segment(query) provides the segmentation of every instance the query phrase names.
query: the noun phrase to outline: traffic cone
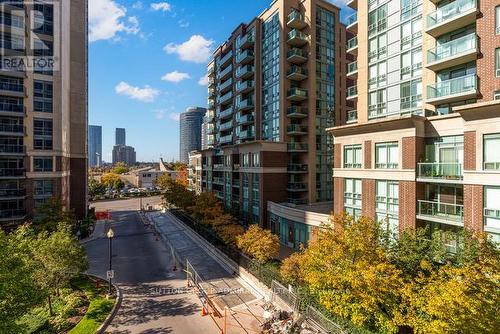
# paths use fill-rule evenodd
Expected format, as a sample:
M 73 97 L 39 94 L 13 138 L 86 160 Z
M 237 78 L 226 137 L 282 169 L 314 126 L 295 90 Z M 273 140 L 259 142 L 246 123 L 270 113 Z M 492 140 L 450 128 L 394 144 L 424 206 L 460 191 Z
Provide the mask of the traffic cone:
M 202 314 L 202 316 L 206 316 L 208 315 L 208 311 L 204 305 L 202 308 L 201 316 Z

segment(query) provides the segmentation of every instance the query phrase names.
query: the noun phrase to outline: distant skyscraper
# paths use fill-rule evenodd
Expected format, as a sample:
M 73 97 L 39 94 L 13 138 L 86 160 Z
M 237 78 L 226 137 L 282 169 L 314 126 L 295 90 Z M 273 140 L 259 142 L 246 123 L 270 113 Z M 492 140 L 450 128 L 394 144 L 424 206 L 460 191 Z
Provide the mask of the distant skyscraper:
M 136 162 L 136 153 L 134 148 L 130 146 L 120 145 L 116 145 L 113 147 L 112 158 L 113 164 L 115 164 L 119 162 L 122 162 L 128 165 L 134 165 Z
M 88 146 L 88 162 L 90 167 L 100 166 L 102 163 L 102 126 L 89 125 Z
M 201 149 L 201 139 L 203 118 L 204 118 L 206 112 L 206 108 L 196 107 L 190 107 L 185 112 L 180 115 L 180 161 L 188 163 L 189 157 L 188 158 L 189 152 Z
M 115 133 L 115 145 L 126 145 L 126 130 L 123 128 L 116 128 Z

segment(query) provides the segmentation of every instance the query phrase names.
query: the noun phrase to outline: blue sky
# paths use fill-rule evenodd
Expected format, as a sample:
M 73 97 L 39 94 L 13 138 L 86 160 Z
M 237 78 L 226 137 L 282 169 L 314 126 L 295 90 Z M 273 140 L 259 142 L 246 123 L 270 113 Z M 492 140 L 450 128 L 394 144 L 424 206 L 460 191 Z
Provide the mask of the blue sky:
M 103 159 L 110 162 L 115 127 L 124 127 L 127 131 L 127 144 L 135 147 L 139 161 L 157 161 L 160 156 L 169 160 L 178 158 L 179 134 L 178 114 L 190 106 L 206 106 L 207 89 L 203 81 L 206 71 L 206 64 L 212 50 L 225 39 L 239 23 L 248 21 L 261 12 L 270 4 L 272 0 L 179 0 L 159 1 L 89 0 L 89 124 L 103 126 Z M 346 0 L 331 1 L 342 5 Z

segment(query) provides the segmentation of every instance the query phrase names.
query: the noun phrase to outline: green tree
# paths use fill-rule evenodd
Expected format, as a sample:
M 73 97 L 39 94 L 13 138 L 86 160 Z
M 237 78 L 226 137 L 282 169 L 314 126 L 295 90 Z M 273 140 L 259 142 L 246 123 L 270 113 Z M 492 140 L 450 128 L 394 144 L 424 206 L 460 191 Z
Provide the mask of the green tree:
M 129 169 L 126 164 L 122 162 L 118 162 L 115 166 L 111 171 L 112 173 L 119 174 L 124 174 L 128 172 L 129 170 Z
M 44 297 L 39 288 L 36 281 L 33 278 L 35 270 L 35 266 L 25 241 L 26 228 L 24 227 L 7 236 L 0 228 L 0 333 L 14 333 L 18 332 L 16 321 L 19 317 L 25 314 L 32 308 L 39 304 Z
M 254 258 L 259 262 L 264 263 L 274 258 L 277 258 L 279 254 L 280 246 L 279 238 L 269 230 L 264 229 L 257 225 L 252 225 L 244 234 L 236 238 L 236 243 L 239 249 L 240 249 L 246 254 Z
M 168 173 L 164 173 L 158 178 L 155 185 L 164 191 L 168 190 L 171 186 L 173 182 L 169 174 Z
M 106 186 L 97 180 L 92 177 L 90 178 L 89 179 L 88 185 L 89 195 L 92 197 L 103 195 L 105 195 L 104 194 L 106 190 Z
M 101 176 L 101 183 L 105 185 L 106 187 L 118 190 L 122 189 L 125 185 L 118 174 L 114 173 L 107 173 Z
M 70 279 L 85 271 L 88 267 L 84 249 L 72 234 L 70 229 L 63 224 L 59 224 L 56 231 L 50 234 L 45 231 L 38 234 L 30 243 L 31 255 L 37 265 L 33 277 L 45 293 L 47 297 L 50 313 L 52 316 L 52 307 L 51 298 L 54 294 L 59 295 L 59 289 L 63 286 L 68 284 Z
M 73 227 L 75 220 L 73 213 L 64 210 L 61 200 L 55 198 L 51 198 L 46 202 L 42 204 L 37 208 L 35 210 L 34 223 L 34 227 L 39 231 L 45 231 L 52 232 L 57 229 L 58 224 L 63 223 Z
M 183 186 L 173 181 L 170 186 L 164 193 L 164 198 L 166 202 L 177 207 L 185 210 L 189 210 L 195 203 L 196 195 L 192 192 L 188 190 Z
M 218 198 L 215 197 L 214 193 L 210 192 L 203 192 L 198 195 L 192 209 L 194 216 L 199 220 L 204 223 L 210 223 L 210 221 L 220 216 L 224 213 L 222 206 Z

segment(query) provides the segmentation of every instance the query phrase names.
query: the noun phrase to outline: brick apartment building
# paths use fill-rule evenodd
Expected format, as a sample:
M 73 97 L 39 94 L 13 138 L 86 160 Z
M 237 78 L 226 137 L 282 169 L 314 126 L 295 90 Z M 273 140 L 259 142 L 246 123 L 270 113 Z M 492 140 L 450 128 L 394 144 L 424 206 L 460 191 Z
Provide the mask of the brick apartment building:
M 65 208 L 74 212 L 78 218 L 85 217 L 87 208 L 87 20 L 86 14 L 87 0 L 58 1 L 53 3 L 11 1 L 0 1 L 0 13 L 2 20 L 0 83 L 0 226 L 8 227 L 31 218 L 36 207 L 52 197 L 61 199 Z M 55 58 L 54 67 L 8 67 L 11 59 L 42 59 Z
M 388 228 L 396 232 L 408 227 L 428 226 L 434 231 L 458 231 L 463 228 L 486 232 L 500 242 L 500 0 L 462 0 L 448 1 L 426 0 L 388 0 L 363 1 L 351 0 L 347 4 L 357 12 L 348 19 L 348 79 L 347 99 L 351 107 L 346 114 L 345 124 L 333 127 L 329 131 L 334 137 L 334 213 L 345 211 L 355 216 L 366 215 L 388 223 Z M 452 251 L 456 245 L 456 239 L 443 240 Z
M 325 130 L 339 124 L 343 118 L 345 98 L 345 27 L 339 20 L 340 9 L 327 1 L 319 0 L 276 0 L 257 17 L 246 24 L 239 25 L 224 43 L 217 48 L 209 65 L 208 109 L 205 127 L 207 144 L 210 148 L 202 151 L 202 189 L 213 192 L 231 210 L 245 222 L 257 223 L 268 227 L 281 236 L 282 243 L 294 247 L 307 242 L 311 226 L 308 222 L 298 218 L 308 216 L 304 213 L 291 217 L 288 209 L 330 211 L 332 200 L 332 139 Z

